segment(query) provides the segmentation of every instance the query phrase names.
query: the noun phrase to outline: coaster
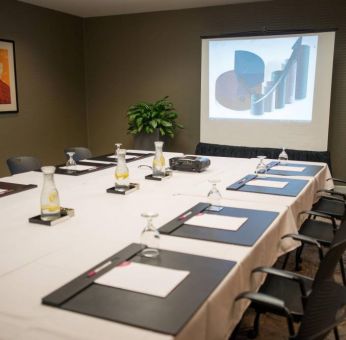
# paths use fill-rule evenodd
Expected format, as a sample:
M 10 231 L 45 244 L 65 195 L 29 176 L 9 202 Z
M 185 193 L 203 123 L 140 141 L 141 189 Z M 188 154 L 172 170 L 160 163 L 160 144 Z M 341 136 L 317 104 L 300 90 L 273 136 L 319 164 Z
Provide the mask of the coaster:
M 74 209 L 68 208 L 63 208 L 61 207 L 60 213 L 61 211 L 61 216 L 52 220 L 48 221 L 43 220 L 41 219 L 41 215 L 39 215 L 29 218 L 29 222 L 32 223 L 44 225 L 49 226 L 53 226 L 64 221 L 69 219 L 74 216 Z
M 110 193 L 117 194 L 125 195 L 133 192 L 139 189 L 139 183 L 130 183 L 128 187 L 121 188 L 117 188 L 113 187 L 107 189 L 106 192 Z
M 164 177 L 159 176 L 155 176 L 152 174 L 145 176 L 145 179 L 159 181 L 165 180 L 172 177 L 172 173 L 170 170 L 168 173 L 167 171 Z

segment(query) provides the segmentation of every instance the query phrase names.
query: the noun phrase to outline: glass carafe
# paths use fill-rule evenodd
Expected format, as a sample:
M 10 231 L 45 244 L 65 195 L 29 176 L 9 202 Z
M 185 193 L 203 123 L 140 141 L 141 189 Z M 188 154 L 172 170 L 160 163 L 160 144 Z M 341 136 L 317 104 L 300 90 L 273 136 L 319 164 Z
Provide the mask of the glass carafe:
M 41 194 L 41 219 L 46 221 L 50 221 L 55 219 L 61 216 L 61 210 L 59 196 L 58 192 L 55 185 L 54 178 L 55 166 L 45 166 L 41 168 L 44 178 L 43 186 Z
M 141 234 L 141 244 L 146 247 L 146 248 L 142 250 L 141 255 L 147 257 L 152 257 L 150 258 L 157 257 L 159 254 L 159 248 L 160 236 L 158 231 L 155 227 L 152 221 L 154 217 L 155 218 L 159 215 L 156 213 L 150 212 L 146 212 L 141 214 L 141 216 L 147 219 L 147 224 Z
M 115 169 L 115 188 L 118 189 L 124 189 L 128 187 L 129 185 L 128 176 L 129 178 L 129 170 L 126 164 L 126 150 L 124 149 L 118 149 L 117 152 L 117 165 Z
M 154 141 L 155 147 L 155 154 L 153 162 L 153 176 L 160 177 L 164 177 L 165 175 L 165 158 L 164 158 L 162 150 L 163 146 L 163 142 L 161 141 L 156 141 L 155 143 Z

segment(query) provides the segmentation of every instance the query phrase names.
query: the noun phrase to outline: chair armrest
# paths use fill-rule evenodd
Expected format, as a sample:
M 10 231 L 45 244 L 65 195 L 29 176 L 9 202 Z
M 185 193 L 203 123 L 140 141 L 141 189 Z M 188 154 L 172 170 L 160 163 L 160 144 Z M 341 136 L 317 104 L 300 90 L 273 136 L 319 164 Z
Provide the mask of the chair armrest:
M 322 198 L 335 201 L 345 204 L 345 200 L 332 196 L 327 196 L 323 195 L 319 197 Z
M 287 238 L 291 238 L 297 241 L 301 241 L 302 243 L 306 243 L 312 245 L 314 245 L 320 249 L 321 249 L 321 246 L 319 242 L 315 239 L 311 237 L 304 235 L 299 234 L 295 234 L 291 233 L 293 234 L 287 234 L 281 237 L 281 239 Z
M 330 215 L 329 214 L 316 211 L 312 210 L 305 210 L 307 211 L 303 211 L 298 214 L 302 215 L 300 214 L 306 214 L 318 217 L 329 219 L 333 220 L 333 217 Z
M 281 239 L 287 238 L 291 238 L 297 241 L 299 241 L 303 243 L 305 243 L 316 246 L 318 249 L 319 256 L 320 260 L 322 260 L 324 255 L 323 252 L 322 248 L 319 242 L 315 239 L 311 237 L 305 235 L 299 234 L 285 234 Z
M 299 214 L 308 214 L 310 219 L 311 215 L 312 216 L 323 218 L 325 218 L 331 220 L 333 226 L 334 232 L 337 228 L 337 225 L 335 217 L 327 213 L 320 212 L 312 210 L 307 210 L 309 211 L 303 211 Z
M 330 195 L 338 196 L 342 197 L 343 201 L 344 200 L 346 199 L 346 194 L 333 190 L 321 189 L 316 192 L 318 193 L 326 193 Z
M 285 279 L 297 282 L 299 284 L 301 291 L 303 297 L 307 297 L 308 293 L 305 284 L 304 280 L 311 280 L 311 278 L 304 276 L 300 274 L 288 271 L 270 267 L 258 267 L 253 270 L 252 269 L 252 273 L 260 272 L 279 277 Z
M 329 178 L 326 180 L 333 180 L 333 181 L 342 183 L 346 184 L 346 180 L 344 180 L 336 178 Z
M 245 292 L 240 294 L 236 297 L 235 301 L 242 299 L 247 299 L 251 301 L 255 305 L 259 306 L 259 308 L 264 307 L 266 308 L 266 312 L 272 313 L 286 317 L 290 338 L 294 335 L 295 332 L 293 323 L 294 323 L 292 314 L 285 305 L 284 301 L 274 297 L 265 294 L 249 292 Z
M 253 292 L 244 292 L 240 294 L 235 298 L 235 301 L 242 299 L 247 299 L 251 301 L 251 302 L 261 306 L 265 306 L 269 311 L 283 315 L 289 315 L 290 313 L 286 306 L 285 305 L 284 301 L 266 294 Z

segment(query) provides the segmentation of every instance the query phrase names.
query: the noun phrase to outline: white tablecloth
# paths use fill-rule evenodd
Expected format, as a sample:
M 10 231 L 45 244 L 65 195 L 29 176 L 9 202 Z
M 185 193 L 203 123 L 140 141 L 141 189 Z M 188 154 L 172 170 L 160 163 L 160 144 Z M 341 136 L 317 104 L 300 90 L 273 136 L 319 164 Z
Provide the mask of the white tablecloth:
M 256 289 L 263 278 L 250 276 L 251 269 L 261 265 L 272 265 L 280 254 L 295 246 L 292 242 L 280 243 L 280 236 L 296 231 L 300 224 L 298 212 L 311 207 L 318 189 L 331 187 L 332 183 L 325 180 L 331 176 L 326 166 L 313 178 L 307 178 L 310 182 L 296 198 L 224 190 L 226 186 L 253 172 L 258 160 L 210 157 L 212 166 L 204 173 L 192 173 L 174 172 L 173 177 L 161 182 L 144 180 L 144 176 L 151 170 L 137 167 L 141 164 L 151 164 L 152 157 L 129 163 L 131 181 L 140 183 L 140 190 L 125 196 L 108 194 L 104 191 L 113 185 L 114 167 L 87 175 L 77 176 L 56 175 L 55 180 L 60 196 L 62 206 L 75 208 L 75 217 L 53 227 L 30 224 L 27 218 L 39 214 L 42 173 L 31 172 L 0 179 L 4 181 L 26 184 L 37 184 L 39 188 L 0 198 L 0 339 L 161 339 L 172 339 L 174 337 L 41 305 L 41 298 L 131 243 L 140 241 L 139 236 L 146 222 L 140 215 L 143 211 L 156 211 L 160 214 L 153 222 L 159 227 L 199 202 L 206 201 L 206 195 L 211 186 L 207 179 L 218 177 L 221 181 L 218 186 L 223 198 L 220 204 L 235 207 L 274 211 L 279 212 L 279 216 L 256 243 L 253 247 L 246 247 L 161 235 L 160 248 L 235 261 L 237 264 L 175 339 L 225 339 L 239 321 L 246 306 L 245 302 L 233 304 L 234 297 L 244 290 Z M 165 153 L 167 158 L 177 155 Z

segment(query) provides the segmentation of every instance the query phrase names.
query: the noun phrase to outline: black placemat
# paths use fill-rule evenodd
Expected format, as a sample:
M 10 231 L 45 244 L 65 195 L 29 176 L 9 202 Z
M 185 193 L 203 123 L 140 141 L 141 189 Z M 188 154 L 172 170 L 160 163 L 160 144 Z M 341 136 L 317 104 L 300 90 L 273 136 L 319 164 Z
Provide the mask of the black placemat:
M 279 214 L 278 212 L 274 212 L 258 210 L 238 208 L 228 207 L 222 207 L 222 210 L 218 211 L 211 211 L 207 210 L 210 204 L 206 203 L 199 203 L 183 213 L 163 226 L 159 229 L 160 233 L 169 235 L 203 240 L 217 242 L 247 246 L 252 246 L 272 223 Z M 243 217 L 247 218 L 246 222 L 237 230 L 235 231 L 220 229 L 209 228 L 191 225 L 188 224 L 189 219 L 201 212 L 215 215 L 219 215 L 237 217 Z
M 288 184 L 283 188 L 279 188 L 267 187 L 252 185 L 247 185 L 245 184 L 252 181 L 245 180 L 250 176 L 254 175 L 247 175 L 241 179 L 226 188 L 228 190 L 236 190 L 246 192 L 265 194 L 278 195 L 285 196 L 296 197 L 306 185 L 309 181 L 307 180 L 286 178 L 272 177 L 262 177 L 256 176 L 256 179 L 267 181 L 287 182 Z M 243 185 L 239 185 L 240 182 Z
M 307 164 L 297 163 L 290 163 L 273 161 L 267 165 L 268 169 L 267 173 L 270 174 L 274 175 L 289 176 L 314 176 L 319 172 L 320 172 L 323 167 L 324 166 L 318 165 Z M 279 170 L 275 170 L 275 166 L 299 167 L 304 167 L 304 171 Z
M 77 165 L 80 165 L 94 167 L 86 170 L 75 170 L 61 169 L 61 167 L 65 167 L 67 165 L 61 164 L 56 166 L 55 174 L 56 173 L 57 174 L 73 176 L 78 176 L 87 174 L 106 169 L 114 166 L 114 164 L 99 164 L 83 162 L 77 162 Z
M 154 155 L 154 153 L 147 151 L 149 152 L 144 154 L 142 153 L 128 152 L 127 151 L 126 156 L 131 156 L 131 158 L 127 158 L 126 161 L 128 163 L 145 158 L 149 157 Z M 118 161 L 114 158 L 109 158 L 109 156 L 113 156 L 115 154 L 113 153 L 109 154 L 107 154 L 90 158 L 92 160 L 100 161 L 113 162 L 115 165 L 117 162 Z M 84 162 L 83 162 L 81 163 L 86 163 Z
M 67 284 L 42 299 L 42 303 L 67 310 L 147 329 L 167 334 L 176 335 L 192 317 L 198 309 L 235 265 L 235 262 L 187 254 L 164 250 L 160 250 L 160 256 L 155 259 L 144 258 L 138 254 L 142 248 L 139 244 L 132 244 L 94 267 L 94 269 L 111 260 L 113 267 L 127 260 L 156 266 L 181 270 L 188 270 L 190 273 L 167 297 L 163 298 L 96 284 L 92 282 L 111 268 L 107 267 L 92 277 L 87 276 L 93 269 L 89 270 Z
M 37 185 L 31 184 L 26 185 L 22 184 L 13 183 L 5 182 L 0 182 L 0 189 L 6 190 L 5 192 L 1 193 L 0 194 L 0 198 L 3 197 L 13 194 L 32 189 L 37 187 Z

